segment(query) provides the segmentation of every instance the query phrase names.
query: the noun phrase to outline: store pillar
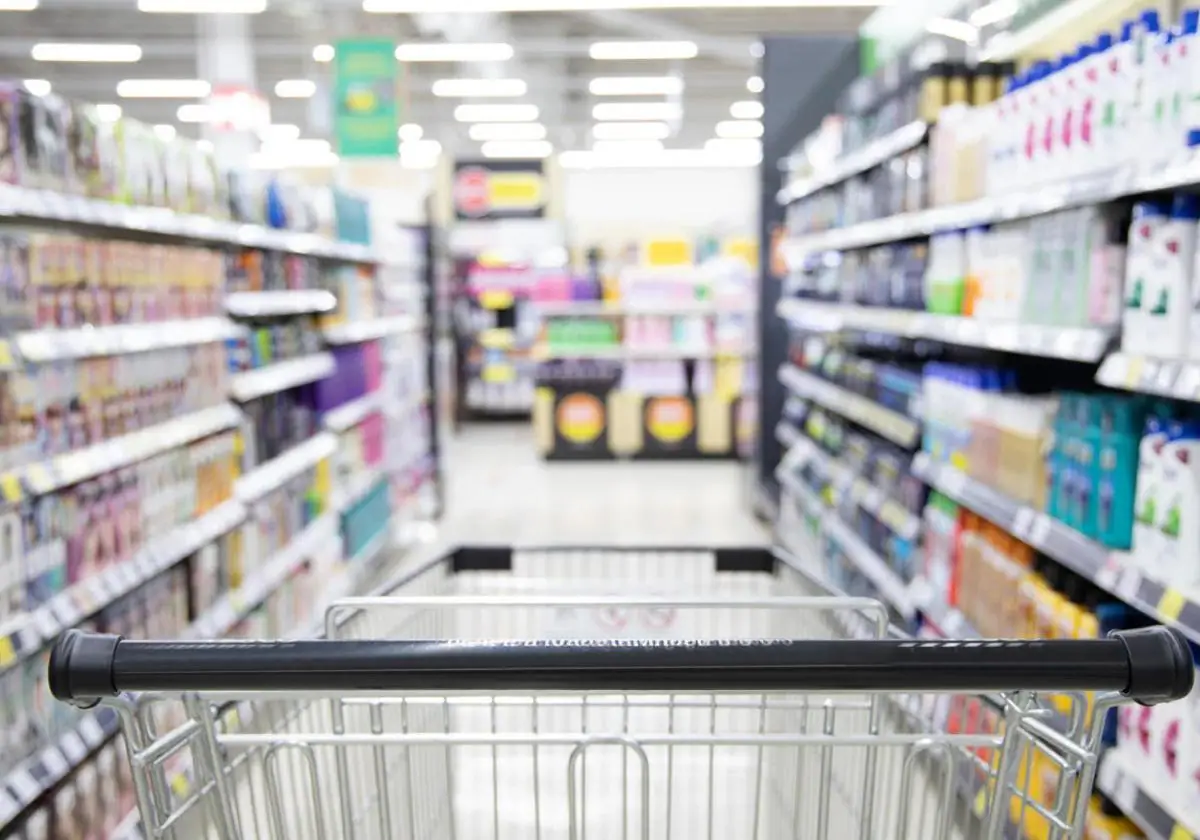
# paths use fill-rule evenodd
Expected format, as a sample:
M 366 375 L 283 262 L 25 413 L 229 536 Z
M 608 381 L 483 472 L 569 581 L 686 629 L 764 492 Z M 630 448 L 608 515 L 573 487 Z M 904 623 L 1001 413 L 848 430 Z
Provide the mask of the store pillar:
M 208 101 L 209 118 L 205 125 L 204 137 L 213 143 L 217 158 L 224 165 L 237 168 L 244 166 L 259 147 L 258 131 L 270 123 L 266 100 L 257 90 L 251 16 L 234 14 L 197 14 L 197 62 L 198 77 L 209 82 L 213 89 Z

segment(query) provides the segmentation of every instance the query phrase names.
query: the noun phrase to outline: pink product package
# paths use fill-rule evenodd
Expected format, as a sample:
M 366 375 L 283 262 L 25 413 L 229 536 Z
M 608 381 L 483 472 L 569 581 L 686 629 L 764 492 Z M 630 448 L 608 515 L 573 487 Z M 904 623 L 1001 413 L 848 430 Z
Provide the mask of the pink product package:
M 537 276 L 531 291 L 532 300 L 543 302 L 554 302 L 571 300 L 571 282 L 567 275 L 560 273 L 542 273 Z
M 380 464 L 384 456 L 384 441 L 386 430 L 386 421 L 384 415 L 380 413 L 372 413 L 360 425 L 360 431 L 362 438 L 362 449 L 364 459 L 368 465 L 373 466 Z
M 368 392 L 377 390 L 380 386 L 383 373 L 383 364 L 382 343 L 375 341 L 363 345 L 363 363 L 366 384 Z

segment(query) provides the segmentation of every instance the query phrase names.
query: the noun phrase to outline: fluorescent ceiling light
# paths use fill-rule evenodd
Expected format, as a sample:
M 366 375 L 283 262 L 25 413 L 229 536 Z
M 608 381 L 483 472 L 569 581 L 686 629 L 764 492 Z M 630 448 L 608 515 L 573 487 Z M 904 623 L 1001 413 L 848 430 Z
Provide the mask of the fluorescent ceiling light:
M 601 77 L 592 79 L 589 84 L 590 94 L 603 96 L 640 95 L 659 95 L 668 96 L 681 94 L 684 86 L 682 78 L 675 76 L 664 76 L 660 77 Z
M 745 153 L 732 154 L 700 149 L 672 149 L 656 151 L 651 150 L 638 154 L 586 151 L 563 152 L 558 157 L 559 164 L 564 168 L 572 169 L 609 168 L 725 168 L 757 166 L 761 161 L 761 153 L 756 157 Z
M 94 111 L 97 118 L 104 122 L 115 122 L 121 119 L 123 110 L 120 106 L 114 103 L 99 103 L 94 106 Z
M 552 144 L 547 141 L 529 141 L 525 142 L 511 141 L 490 141 L 481 144 L 481 154 L 488 158 L 546 158 L 553 152 Z
M 730 111 L 731 116 L 737 120 L 757 120 L 762 118 L 764 111 L 763 105 L 760 102 L 751 100 L 734 102 L 731 106 Z
M 332 61 L 335 56 L 335 48 L 330 44 L 321 44 L 314 47 L 312 51 L 312 57 L 314 61 L 321 63 L 327 63 Z
M 761 76 L 752 76 L 747 81 L 746 86 L 748 91 L 752 93 L 761 93 L 764 89 L 764 82 Z
M 435 140 L 417 140 L 400 144 L 399 158 L 401 166 L 412 169 L 431 169 L 436 167 L 442 151 L 441 144 Z
M 407 123 L 399 126 L 398 131 L 398 137 L 400 141 L 410 143 L 420 140 L 423 136 L 423 129 L 420 125 L 412 123 Z
M 716 135 L 721 138 L 760 138 L 763 133 L 763 126 L 761 122 L 756 120 L 726 120 L 717 123 L 715 131 Z
M 606 140 L 593 142 L 592 151 L 598 154 L 617 154 L 636 155 L 662 151 L 663 143 L 658 140 Z
M 32 11 L 38 8 L 39 0 L 0 0 L 0 11 Z
M 161 140 L 165 142 L 169 142 L 175 139 L 177 132 L 176 128 L 172 125 L 168 124 L 158 124 L 153 127 L 155 135 Z
M 179 122 L 184 123 L 203 123 L 208 122 L 210 114 L 210 109 L 206 104 L 187 104 L 183 105 L 178 108 L 176 117 Z
M 682 115 L 681 107 L 677 103 L 667 102 L 643 102 L 641 103 L 600 103 L 593 107 L 593 118 L 598 121 L 667 121 L 680 119 Z
M 23 84 L 24 88 L 31 94 L 35 96 L 44 96 L 49 95 L 52 89 L 52 85 L 48 80 L 42 79 L 24 79 Z
M 274 90 L 277 97 L 284 98 L 304 99 L 312 97 L 316 91 L 316 82 L 306 79 L 285 79 L 276 83 Z
M 194 79 L 129 79 L 118 82 L 117 95 L 123 98 L 200 98 L 208 96 L 211 91 L 211 86 L 207 81 Z
M 456 107 L 454 113 L 455 119 L 460 122 L 532 122 L 538 119 L 539 111 L 536 105 L 528 104 L 464 104 Z
M 456 43 L 404 43 L 396 47 L 395 54 L 397 60 L 408 62 L 468 62 L 503 61 L 511 59 L 514 54 L 513 46 L 506 43 Z
M 980 28 L 1006 20 L 1014 15 L 1019 10 L 1019 3 L 1015 0 L 994 0 L 994 1 L 976 10 L 969 15 L 969 21 L 971 25 Z
M 150 13 L 199 14 L 256 14 L 264 12 L 267 6 L 266 0 L 138 0 L 138 11 Z
M 592 43 L 589 48 L 589 56 L 595 60 L 665 60 L 694 58 L 698 53 L 697 45 L 690 41 L 608 41 Z
M 36 61 L 50 62 L 109 63 L 131 63 L 139 61 L 142 56 L 142 48 L 136 44 L 120 43 L 55 43 L 36 43 L 31 49 L 31 57 Z
M 478 123 L 470 126 L 469 135 L 472 140 L 479 141 L 532 141 L 545 139 L 547 132 L 545 126 L 539 123 Z
M 670 129 L 664 122 L 602 122 L 593 126 L 592 131 L 593 137 L 597 140 L 663 140 L 670 136 Z
M 299 139 L 301 134 L 301 130 L 299 126 L 294 124 L 272 124 L 267 126 L 262 130 L 261 136 L 264 142 L 276 142 L 295 141 Z
M 567 12 L 596 10 L 627 9 L 781 8 L 873 8 L 885 4 L 886 0 L 748 0 L 650 0 L 623 0 L 619 3 L 609 0 L 363 0 L 363 10 L 370 13 L 440 13 L 495 12 Z
M 462 78 L 458 79 L 437 79 L 432 86 L 433 96 L 462 98 L 479 97 L 517 97 L 525 95 L 527 88 L 526 82 L 520 79 L 491 79 L 483 78 L 473 79 Z
M 970 23 L 943 17 L 930 19 L 926 24 L 925 28 L 928 33 L 939 35 L 968 43 L 976 43 L 978 36 L 978 29 Z

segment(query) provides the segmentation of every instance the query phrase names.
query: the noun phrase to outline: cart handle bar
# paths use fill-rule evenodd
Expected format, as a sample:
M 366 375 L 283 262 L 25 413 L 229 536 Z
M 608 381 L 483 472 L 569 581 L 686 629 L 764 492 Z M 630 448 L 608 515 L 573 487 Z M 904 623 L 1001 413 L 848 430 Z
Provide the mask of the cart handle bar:
M 883 640 L 668 640 L 438 641 L 130 641 L 118 636 L 69 630 L 56 641 L 49 663 L 49 685 L 56 699 L 87 705 L 129 691 L 289 692 L 432 691 L 651 691 L 954 692 L 1114 690 L 1148 705 L 1186 697 L 1194 680 L 1192 658 L 1184 636 L 1172 629 L 1158 626 L 1115 633 L 1103 640 L 983 640 L 961 641 Z

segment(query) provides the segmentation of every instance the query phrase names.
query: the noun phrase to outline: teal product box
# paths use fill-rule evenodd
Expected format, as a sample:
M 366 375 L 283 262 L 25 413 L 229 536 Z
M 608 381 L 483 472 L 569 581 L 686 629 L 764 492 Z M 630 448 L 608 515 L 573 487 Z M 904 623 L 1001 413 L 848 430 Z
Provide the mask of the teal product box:
M 1107 435 L 1101 444 L 1097 461 L 1096 480 L 1097 495 L 1096 532 L 1095 538 L 1104 545 L 1114 549 L 1127 550 L 1132 546 L 1133 520 L 1137 473 L 1139 440 L 1136 435 Z
M 1099 474 L 1098 466 L 1099 462 L 1100 435 L 1097 426 L 1091 426 L 1078 440 L 1078 462 L 1080 481 L 1077 496 L 1076 524 L 1073 526 L 1087 537 L 1095 539 L 1097 534 L 1097 490 Z

